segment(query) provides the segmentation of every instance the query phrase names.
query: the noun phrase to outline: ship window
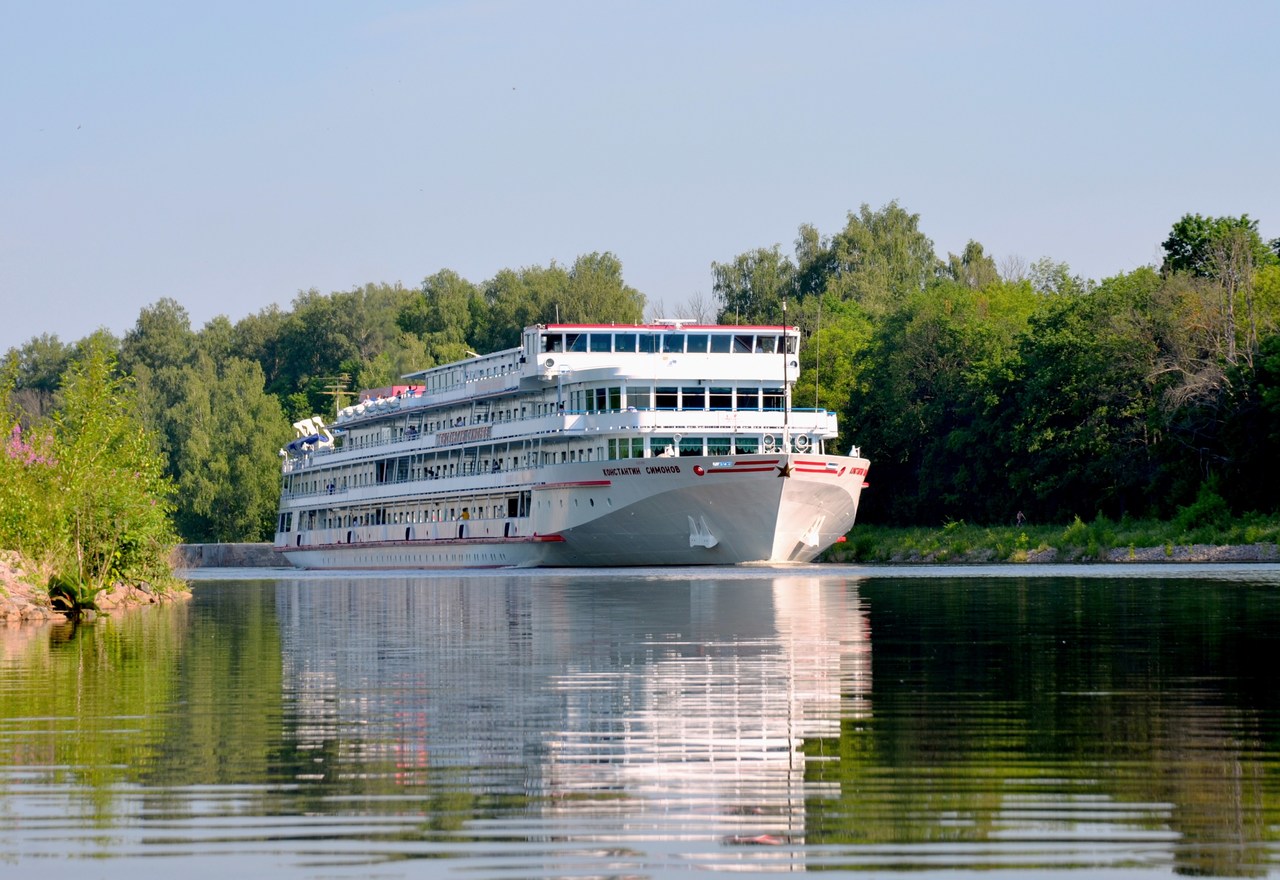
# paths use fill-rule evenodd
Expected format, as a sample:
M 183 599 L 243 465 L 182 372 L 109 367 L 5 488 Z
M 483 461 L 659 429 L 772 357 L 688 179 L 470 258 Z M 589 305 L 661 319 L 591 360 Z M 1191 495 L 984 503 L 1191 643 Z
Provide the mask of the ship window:
M 729 437 L 709 437 L 707 440 L 707 455 L 720 456 L 731 454 L 731 442 Z
M 757 340 L 757 351 L 764 353 L 776 353 L 777 337 L 761 335 Z
M 703 454 L 703 438 L 699 437 L 684 437 L 680 440 L 679 447 L 679 456 L 699 456 Z
M 715 410 L 728 410 L 732 409 L 733 402 L 732 395 L 732 389 L 726 387 L 716 388 L 714 387 L 710 389 L 710 409 Z
M 619 333 L 614 335 L 614 351 L 633 353 L 637 351 L 637 335 L 633 333 Z
M 762 391 L 762 397 L 763 409 L 768 410 L 781 410 L 784 404 L 783 393 L 783 389 L 779 388 L 764 388 Z
M 547 334 L 542 337 L 542 348 L 543 352 L 560 352 L 564 350 L 563 343 L 563 336 L 560 334 Z
M 646 410 L 650 408 L 651 404 L 651 389 L 647 387 L 628 386 L 626 390 L 627 402 L 628 406 L 637 410 Z
M 758 410 L 759 406 L 759 393 L 757 388 L 739 388 L 737 391 L 737 410 Z
M 733 337 L 727 334 L 715 334 L 710 337 L 710 351 L 713 353 L 729 353 L 731 350 Z
M 689 334 L 686 338 L 686 351 L 692 353 L 706 353 L 708 350 L 708 336 L 705 334 Z
M 683 405 L 683 410 L 704 410 L 706 407 L 706 389 L 702 387 L 686 387 L 682 389 Z
M 795 354 L 797 349 L 797 344 L 798 340 L 797 337 L 791 336 L 785 336 L 786 352 L 790 354 Z
M 611 352 L 611 338 L 610 334 L 593 333 L 589 335 L 588 345 L 591 352 Z
M 608 390 L 608 409 L 612 411 L 617 411 L 622 409 L 622 391 L 621 387 L 610 387 Z
M 684 349 L 685 335 L 680 333 L 669 333 L 663 335 L 663 353 L 682 353 Z
M 649 438 L 650 447 L 650 457 L 656 457 L 675 454 L 675 441 L 673 437 L 664 437 L 654 436 Z
M 587 335 L 578 333 L 565 333 L 565 351 L 582 352 L 587 351 Z
M 678 389 L 675 387 L 660 387 L 656 388 L 655 403 L 655 408 L 661 410 L 665 409 L 670 410 L 675 410 L 678 406 Z
M 733 349 L 734 353 L 752 353 L 754 345 L 754 337 L 751 335 L 735 335 L 733 338 Z
M 641 437 L 635 437 L 630 439 L 631 449 L 631 458 L 642 458 L 644 454 L 644 439 Z M 627 442 L 624 438 L 623 443 Z

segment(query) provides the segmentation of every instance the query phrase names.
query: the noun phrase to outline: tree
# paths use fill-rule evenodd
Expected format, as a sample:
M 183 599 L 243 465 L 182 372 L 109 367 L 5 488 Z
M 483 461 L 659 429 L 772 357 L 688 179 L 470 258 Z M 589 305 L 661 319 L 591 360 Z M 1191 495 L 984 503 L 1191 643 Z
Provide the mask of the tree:
M 137 415 L 137 407 L 130 382 L 116 373 L 115 354 L 101 338 L 89 338 L 82 357 L 72 362 L 64 376 L 61 403 L 53 419 L 56 431 L 56 470 L 61 499 L 61 527 L 52 547 L 57 567 L 75 582 L 97 589 L 117 579 L 164 583 L 172 577 L 167 560 L 175 539 L 170 521 L 170 485 L 164 475 L 163 459 Z
M 932 241 L 919 230 L 919 214 L 908 214 L 894 201 L 875 212 L 863 203 L 858 214 L 849 213 L 845 228 L 833 236 L 828 246 L 830 254 L 823 262 L 827 267 L 825 289 L 835 291 L 842 299 L 856 300 L 873 319 L 887 315 L 910 295 L 925 289 L 938 273 L 939 262 L 934 252 Z
M 910 296 L 898 310 L 875 324 L 860 383 L 852 390 L 844 420 L 848 434 L 875 463 L 879 482 L 894 486 L 892 494 L 869 496 L 869 514 L 899 523 L 938 522 L 947 518 L 996 519 L 1010 516 L 1011 493 L 1007 490 L 1001 411 L 1020 357 L 1019 343 L 1035 310 L 1042 305 L 1027 284 L 1000 284 L 978 291 L 956 281 L 942 281 Z
M 946 277 L 973 289 L 981 289 L 1000 282 L 1000 275 L 993 260 L 985 254 L 982 245 L 970 239 L 961 255 L 949 254 L 943 273 Z
M 235 357 L 218 366 L 205 353 L 198 353 L 196 361 L 182 370 L 183 396 L 172 406 L 178 468 L 176 480 L 180 501 L 176 517 L 180 532 L 188 541 L 262 541 L 270 538 L 278 504 L 280 479 L 278 449 L 290 440 L 291 432 L 278 401 L 264 391 L 264 376 L 256 363 Z
M 1028 277 L 1033 288 L 1042 295 L 1073 296 L 1089 292 L 1094 286 L 1092 282 L 1072 273 L 1068 263 L 1054 261 L 1047 256 L 1033 262 L 1028 272 Z
M 1151 269 L 1142 269 L 1105 281 L 1092 293 L 1051 297 L 1042 312 L 1031 318 L 1029 330 L 1022 338 L 1007 403 L 1002 441 L 1010 459 L 1010 487 L 1016 498 L 1041 521 L 1066 520 L 1077 514 L 1087 519 L 1099 512 L 1114 516 L 1127 512 L 1144 513 L 1168 491 L 1168 470 L 1162 467 L 1158 414 L 1159 389 L 1151 374 L 1158 351 L 1157 329 L 1151 324 L 1152 304 L 1162 282 Z
M 1162 245 L 1166 255 L 1162 267 L 1163 273 L 1184 272 L 1203 277 L 1214 277 L 1221 265 L 1215 257 L 1216 245 L 1225 237 L 1235 232 L 1243 235 L 1253 263 L 1258 266 L 1275 264 L 1280 258 L 1259 235 L 1256 220 L 1251 220 L 1246 213 L 1238 217 L 1206 217 L 1199 214 L 1186 214 L 1174 224 L 1169 236 Z
M 19 411 L 15 418 L 26 425 L 45 417 L 52 409 L 55 393 L 60 384 L 62 374 L 73 354 L 74 348 L 61 342 L 56 335 L 43 334 L 33 338 L 19 348 L 10 349 L 0 363 L 12 366 L 12 403 Z
M 720 304 L 718 319 L 723 324 L 777 324 L 782 322 L 782 300 L 787 299 L 795 300 L 797 292 L 797 276 L 796 267 L 789 258 L 782 255 L 779 244 L 770 248 L 759 248 L 737 256 L 731 263 L 712 263 L 713 292 Z
M 191 329 L 189 316 L 184 307 L 172 298 L 163 298 L 154 304 L 142 309 L 134 327 L 126 333 L 121 345 L 119 358 L 120 368 L 126 373 L 135 373 L 141 365 L 153 371 L 179 366 L 190 361 L 195 350 L 195 335 Z

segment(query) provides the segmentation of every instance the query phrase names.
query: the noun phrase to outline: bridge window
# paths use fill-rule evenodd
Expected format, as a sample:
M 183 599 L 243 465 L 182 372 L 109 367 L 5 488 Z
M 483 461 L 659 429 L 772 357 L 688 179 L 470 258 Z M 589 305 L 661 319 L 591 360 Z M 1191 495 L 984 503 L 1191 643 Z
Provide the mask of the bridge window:
M 589 350 L 592 352 L 611 352 L 611 334 L 593 333 L 589 335 Z
M 663 353 L 684 353 L 684 348 L 685 338 L 684 334 L 678 333 L 669 333 L 663 335 Z
M 754 349 L 754 335 L 747 335 L 738 334 L 733 336 L 733 353 L 751 353 Z
M 729 353 L 732 347 L 733 337 L 727 334 L 715 334 L 710 337 L 710 349 L 711 353 Z
M 708 336 L 705 334 L 689 334 L 686 338 L 686 351 L 692 353 L 706 353 L 708 350 Z
M 626 390 L 627 405 L 638 410 L 647 410 L 651 407 L 652 389 L 647 387 L 629 386 Z
M 614 352 L 622 352 L 633 353 L 637 351 L 637 334 L 633 333 L 619 333 L 614 335 Z

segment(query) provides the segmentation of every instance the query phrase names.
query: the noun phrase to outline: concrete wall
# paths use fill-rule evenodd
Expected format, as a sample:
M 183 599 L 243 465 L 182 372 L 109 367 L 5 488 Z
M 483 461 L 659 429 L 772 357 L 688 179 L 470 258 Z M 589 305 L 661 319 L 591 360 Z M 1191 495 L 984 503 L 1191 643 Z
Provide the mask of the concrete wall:
M 260 543 L 225 543 L 221 544 L 180 544 L 174 551 L 172 559 L 175 568 L 244 567 L 256 568 L 265 567 L 291 567 L 282 554 L 275 552 L 270 544 Z

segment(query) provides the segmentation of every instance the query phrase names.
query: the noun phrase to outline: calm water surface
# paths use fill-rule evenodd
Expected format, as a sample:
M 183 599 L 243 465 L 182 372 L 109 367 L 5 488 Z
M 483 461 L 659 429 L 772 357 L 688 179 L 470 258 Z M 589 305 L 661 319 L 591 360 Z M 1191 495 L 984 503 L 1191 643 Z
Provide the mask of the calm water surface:
M 201 573 L 190 604 L 123 614 L 82 626 L 0 629 L 0 875 L 48 878 L 225 877 L 682 877 L 714 871 L 856 871 L 866 875 L 1147 877 L 1280 875 L 1280 566 L 684 570 L 651 576 L 631 571 L 381 575 Z

